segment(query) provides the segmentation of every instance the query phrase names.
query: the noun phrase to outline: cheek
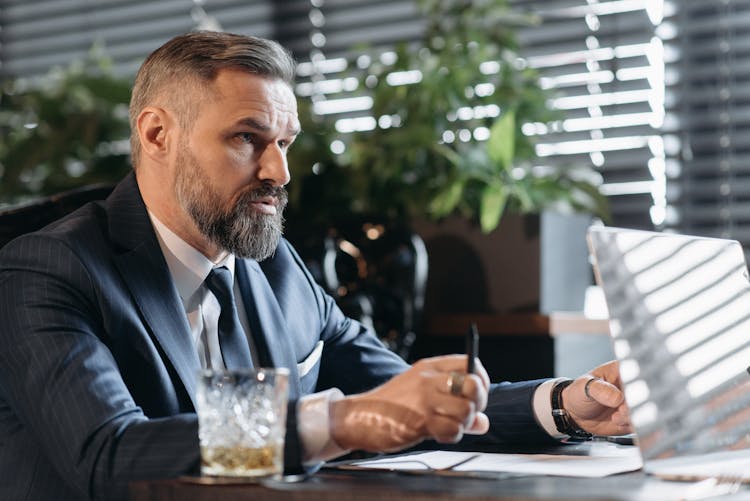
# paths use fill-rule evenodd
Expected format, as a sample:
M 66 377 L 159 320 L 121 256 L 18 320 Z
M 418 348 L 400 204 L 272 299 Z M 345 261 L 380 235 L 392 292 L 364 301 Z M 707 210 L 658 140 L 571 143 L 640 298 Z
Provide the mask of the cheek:
M 218 149 L 204 151 L 198 158 L 202 171 L 209 177 L 222 184 L 229 184 L 238 177 L 242 171 L 242 166 L 246 164 L 246 159 L 247 155 L 237 151 L 229 149 L 224 150 Z
M 252 148 L 248 147 L 243 148 L 229 149 L 225 152 L 224 157 L 226 162 L 238 168 L 243 167 L 248 165 L 252 162 L 254 153 Z
M 249 185 L 254 185 L 255 164 L 254 151 L 251 146 L 245 147 L 206 146 L 195 150 L 195 159 L 199 164 L 199 169 L 209 180 L 215 191 L 221 196 L 222 200 L 235 201 L 239 193 L 245 191 Z

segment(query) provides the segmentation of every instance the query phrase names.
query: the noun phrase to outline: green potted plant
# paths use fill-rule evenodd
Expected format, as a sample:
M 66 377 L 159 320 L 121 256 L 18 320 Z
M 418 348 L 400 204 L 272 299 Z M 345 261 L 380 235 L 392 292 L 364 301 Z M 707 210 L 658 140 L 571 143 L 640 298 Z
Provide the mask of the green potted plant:
M 130 81 L 112 74 L 110 62 L 94 48 L 88 59 L 74 63 L 63 69 L 57 68 L 38 80 L 15 79 L 2 82 L 0 121 L 0 203 L 13 203 L 94 183 L 115 183 L 129 170 L 129 128 L 127 108 L 130 94 Z
M 456 213 L 478 222 L 485 233 L 496 229 L 504 212 L 537 213 L 549 208 L 565 211 L 582 211 L 607 217 L 607 204 L 596 187 L 601 177 L 586 166 L 534 168 L 534 139 L 522 132 L 523 123 L 545 123 L 560 117 L 546 105 L 550 95 L 538 85 L 538 74 L 519 57 L 515 31 L 520 24 L 534 22 L 532 17 L 514 14 L 506 0 L 418 0 L 427 23 L 420 43 L 399 43 L 393 59 L 385 64 L 376 55 L 368 69 L 359 76 L 361 90 L 373 99 L 372 115 L 379 125 L 372 130 L 336 135 L 332 125 L 319 117 L 316 122 L 305 106 L 301 111 L 317 134 L 294 152 L 300 154 L 293 163 L 294 195 L 308 215 L 310 207 L 333 200 L 348 214 L 377 214 L 385 218 L 440 218 Z M 347 145 L 342 154 L 333 156 L 328 147 L 335 138 Z M 302 157 L 316 161 L 314 170 Z M 315 190 L 305 188 L 306 184 L 317 186 Z M 320 212 L 329 216 L 326 206 Z

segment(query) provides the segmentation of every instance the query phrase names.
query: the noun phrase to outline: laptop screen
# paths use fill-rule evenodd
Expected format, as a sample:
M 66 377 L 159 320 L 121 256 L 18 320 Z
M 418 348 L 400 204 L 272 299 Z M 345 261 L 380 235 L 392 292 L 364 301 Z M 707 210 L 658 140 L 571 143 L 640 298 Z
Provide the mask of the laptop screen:
M 606 297 L 615 354 L 619 361 L 626 399 L 644 460 L 749 448 L 750 442 L 750 285 L 742 248 L 736 241 L 605 227 L 592 227 L 588 234 L 596 277 Z

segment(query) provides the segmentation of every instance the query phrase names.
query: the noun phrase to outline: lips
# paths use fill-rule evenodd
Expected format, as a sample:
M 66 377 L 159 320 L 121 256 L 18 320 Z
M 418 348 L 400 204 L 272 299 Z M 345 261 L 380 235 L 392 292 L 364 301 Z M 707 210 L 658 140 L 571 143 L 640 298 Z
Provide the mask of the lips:
M 277 212 L 277 208 L 278 202 L 277 198 L 269 196 L 265 196 L 254 200 L 250 204 L 257 210 L 265 214 L 271 215 L 275 215 Z

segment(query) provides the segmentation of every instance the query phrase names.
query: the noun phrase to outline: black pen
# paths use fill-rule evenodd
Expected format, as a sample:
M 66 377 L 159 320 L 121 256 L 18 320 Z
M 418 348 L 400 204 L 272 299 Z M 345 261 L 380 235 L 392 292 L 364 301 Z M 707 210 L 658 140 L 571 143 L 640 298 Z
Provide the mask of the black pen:
M 467 366 L 467 374 L 471 374 L 475 373 L 475 359 L 478 355 L 478 348 L 479 336 L 476 324 L 472 322 L 467 332 L 466 339 Z

